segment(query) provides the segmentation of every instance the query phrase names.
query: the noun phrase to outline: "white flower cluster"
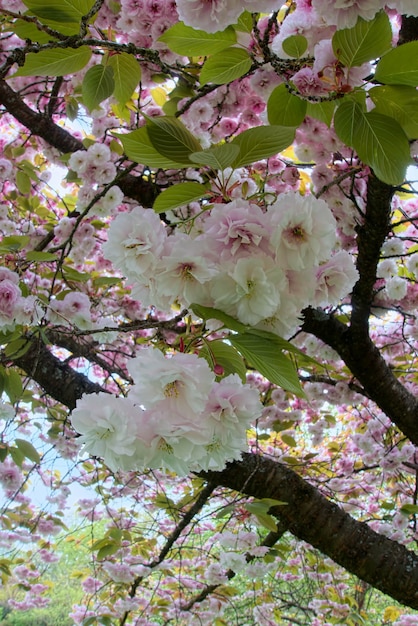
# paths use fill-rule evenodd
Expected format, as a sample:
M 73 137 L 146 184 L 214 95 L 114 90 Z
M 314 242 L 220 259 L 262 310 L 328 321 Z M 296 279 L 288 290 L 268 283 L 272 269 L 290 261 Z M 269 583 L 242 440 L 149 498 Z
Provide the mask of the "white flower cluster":
M 127 398 L 119 398 L 105 394 L 84 396 L 78 403 L 70 418 L 74 427 L 81 435 L 86 451 L 95 456 L 101 457 L 112 470 L 139 470 L 147 468 L 165 468 L 184 476 L 191 471 L 222 469 L 227 462 L 240 458 L 242 452 L 246 447 L 246 431 L 250 424 L 261 415 L 262 406 L 257 391 L 242 382 L 237 375 L 230 375 L 218 382 L 206 361 L 194 354 L 179 353 L 165 356 L 157 349 L 145 349 L 130 363 L 129 370 L 135 382 Z
M 297 327 L 300 310 L 308 305 L 333 304 L 349 293 L 358 276 L 349 253 L 342 251 L 331 257 L 336 240 L 336 222 L 327 204 L 322 200 L 290 192 L 280 196 L 266 211 L 246 200 L 238 199 L 226 204 L 216 204 L 199 218 L 187 233 L 177 229 L 169 235 L 159 217 L 151 211 L 138 207 L 127 213 L 119 214 L 109 227 L 108 240 L 103 247 L 104 253 L 132 284 L 132 295 L 145 306 L 153 306 L 169 311 L 173 303 L 186 308 L 193 302 L 220 309 L 244 323 L 288 336 Z
M 112 152 L 106 144 L 94 143 L 86 150 L 79 150 L 71 154 L 68 165 L 82 179 L 84 184 L 78 195 L 77 208 L 81 209 L 85 208 L 97 193 L 98 186 L 107 184 L 114 180 L 117 172 L 115 164 L 112 161 Z M 91 212 L 101 217 L 108 216 L 123 200 L 123 194 L 119 188 L 114 186 L 92 207 Z

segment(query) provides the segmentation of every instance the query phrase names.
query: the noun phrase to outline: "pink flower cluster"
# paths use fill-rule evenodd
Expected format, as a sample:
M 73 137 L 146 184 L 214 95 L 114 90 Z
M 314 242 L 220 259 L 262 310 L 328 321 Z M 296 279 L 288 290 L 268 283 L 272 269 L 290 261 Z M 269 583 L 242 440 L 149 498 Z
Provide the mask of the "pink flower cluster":
M 195 303 L 220 309 L 244 323 L 288 335 L 297 327 L 300 310 L 306 306 L 323 304 L 325 297 L 331 305 L 349 293 L 358 276 L 349 253 L 342 251 L 331 257 L 336 241 L 336 222 L 326 203 L 311 196 L 290 192 L 282 195 L 264 210 L 254 203 L 240 199 L 224 204 L 216 204 L 195 221 L 193 227 L 185 232 L 178 227 L 170 236 L 157 215 L 138 206 L 132 212 L 119 214 L 109 228 L 108 240 L 103 247 L 104 253 L 132 284 L 132 295 L 144 305 L 154 305 L 168 312 L 174 303 L 186 308 Z
M 16 324 L 25 324 L 30 323 L 36 310 L 36 298 L 33 296 L 23 297 L 19 284 L 19 275 L 5 267 L 0 267 L 0 329 L 4 331 L 7 330 L 13 330 Z
M 178 353 L 164 356 L 158 349 L 144 349 L 128 366 L 135 383 L 126 399 L 103 394 L 100 399 L 94 396 L 85 396 L 79 401 L 71 417 L 74 428 L 81 433 L 86 452 L 101 457 L 112 470 L 128 470 L 150 468 L 165 468 L 184 476 L 191 471 L 222 469 L 228 461 L 240 458 L 242 452 L 247 447 L 246 431 L 252 421 L 260 416 L 262 408 L 257 391 L 242 382 L 237 375 L 230 375 L 218 382 L 206 361 L 194 354 Z

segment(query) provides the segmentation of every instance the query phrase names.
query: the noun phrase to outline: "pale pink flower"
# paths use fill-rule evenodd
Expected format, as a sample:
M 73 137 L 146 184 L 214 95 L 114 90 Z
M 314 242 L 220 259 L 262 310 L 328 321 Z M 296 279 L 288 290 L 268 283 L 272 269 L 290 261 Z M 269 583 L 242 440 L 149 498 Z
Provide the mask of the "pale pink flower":
M 275 228 L 271 238 L 272 245 L 276 248 L 276 257 L 280 267 L 288 269 L 299 270 L 316 265 L 320 262 L 328 259 L 336 240 L 336 222 L 326 202 L 309 195 L 305 196 L 292 192 L 281 195 L 275 203 L 269 207 L 268 213 L 271 220 L 271 228 Z
M 210 242 L 209 246 L 211 252 L 225 260 L 235 257 L 236 259 L 242 256 L 257 253 L 262 249 L 267 250 L 268 233 L 265 215 L 257 205 L 241 200 L 235 200 L 227 204 L 219 204 L 214 206 L 204 224 L 205 228 L 204 239 L 209 238 Z M 264 246 L 261 245 L 264 239 Z
M 334 255 L 331 259 L 319 267 L 316 273 L 316 283 L 315 302 L 317 306 L 320 306 L 337 304 L 340 299 L 348 295 L 352 290 L 359 277 L 359 273 L 355 267 L 352 256 L 347 251 L 340 251 Z
M 239 0 L 176 0 L 179 17 L 185 24 L 194 28 L 211 33 L 224 30 L 228 26 L 236 22 L 239 16 L 245 8 Z
M 128 470 L 143 466 L 145 446 L 149 446 L 154 436 L 153 430 L 147 432 L 146 425 L 141 419 L 142 410 L 136 407 L 128 398 L 119 398 L 106 394 L 87 395 L 77 402 L 77 406 L 71 414 L 72 425 L 82 436 L 81 440 L 84 444 L 86 451 L 92 455 L 103 458 L 106 464 L 114 471 L 121 469 Z
M 0 464 L 0 483 L 4 490 L 8 492 L 15 492 L 22 486 L 23 478 L 21 471 L 15 463 L 7 458 L 6 458 L 4 462 Z
M 237 318 L 245 324 L 255 325 L 262 320 L 273 316 L 280 304 L 280 292 L 285 283 L 285 277 L 283 272 L 273 260 L 272 258 L 264 255 L 239 258 L 236 263 L 225 264 L 226 270 L 215 277 L 211 285 L 211 295 L 215 307 Z
M 108 240 L 103 246 L 103 254 L 114 263 L 115 267 L 122 271 L 127 277 L 145 283 L 147 278 L 153 274 L 156 264 L 162 253 L 167 237 L 165 228 L 157 214 L 150 210 L 138 206 L 128 213 L 121 213 L 113 221 L 108 232 Z
M 146 408 L 153 408 L 164 400 L 166 406 L 171 412 L 182 415 L 186 419 L 198 415 L 204 410 L 208 396 L 214 380 L 214 375 L 206 361 L 193 354 L 180 353 L 166 356 L 158 349 L 147 349 L 140 352 L 137 357 L 128 363 L 128 370 L 136 383 L 129 396 Z M 167 413 L 167 420 L 172 419 Z
M 359 16 L 365 20 L 372 20 L 377 12 L 382 8 L 382 4 L 381 0 L 335 0 L 331 3 L 326 0 L 312 0 L 312 6 L 324 21 L 327 25 L 334 25 L 339 29 L 351 28 L 355 25 Z
M 20 289 L 15 282 L 7 278 L 0 281 L 0 319 L 2 318 L 6 321 L 12 321 L 13 313 L 21 298 L 21 293 Z

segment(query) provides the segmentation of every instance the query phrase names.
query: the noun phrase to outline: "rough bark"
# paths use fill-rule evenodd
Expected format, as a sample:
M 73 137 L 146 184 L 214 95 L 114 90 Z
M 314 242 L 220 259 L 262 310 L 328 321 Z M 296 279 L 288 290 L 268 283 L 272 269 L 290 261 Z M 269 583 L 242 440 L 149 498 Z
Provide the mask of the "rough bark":
M 288 503 L 274 508 L 269 511 L 285 524 L 288 530 L 298 538 L 307 542 L 328 556 L 351 573 L 405 605 L 418 609 L 418 555 L 408 550 L 403 546 L 375 532 L 366 524 L 355 520 L 338 506 L 328 500 L 315 488 L 293 471 L 284 465 L 267 458 L 252 454 L 244 454 L 242 461 L 229 464 L 223 472 L 209 472 L 201 474 L 211 482 L 257 498 L 273 498 Z
M 18 121 L 29 130 L 31 134 L 40 137 L 53 147 L 63 153 L 69 153 L 85 149 L 83 143 L 66 130 L 58 125 L 48 116 L 35 111 L 26 105 L 18 93 L 13 90 L 5 80 L 0 80 L 0 105 Z M 151 207 L 158 193 L 158 188 L 153 183 L 138 176 L 127 174 L 118 181 L 118 185 L 126 196 L 135 200 L 145 207 Z
M 312 334 L 323 341 L 337 352 L 364 389 L 366 393 L 414 444 L 418 445 L 418 401 L 395 376 L 378 349 L 373 343 L 366 332 L 360 341 L 358 328 L 354 329 L 341 323 L 331 315 L 325 314 L 322 310 L 306 309 L 304 313 L 304 320 L 302 328 L 305 332 Z
M 20 368 L 33 380 L 50 396 L 67 407 L 71 410 L 75 408 L 77 399 L 79 399 L 85 394 L 91 394 L 105 391 L 100 385 L 91 381 L 83 374 L 74 370 L 71 366 L 57 358 L 40 339 L 39 337 L 28 338 L 30 345 L 28 350 L 21 356 L 13 360 L 13 364 Z

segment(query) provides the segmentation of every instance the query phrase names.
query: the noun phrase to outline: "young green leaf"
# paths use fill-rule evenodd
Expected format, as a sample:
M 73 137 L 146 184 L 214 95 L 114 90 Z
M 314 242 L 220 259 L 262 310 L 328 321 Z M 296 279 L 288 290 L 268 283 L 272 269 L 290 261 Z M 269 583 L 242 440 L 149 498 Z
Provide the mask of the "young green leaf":
M 141 69 L 139 64 L 135 57 L 127 53 L 123 52 L 109 56 L 106 64 L 113 69 L 114 89 L 113 94 L 119 104 L 123 105 L 130 99 L 133 93 L 137 88 L 141 78 Z
M 395 48 L 389 52 L 378 62 L 374 76 L 375 80 L 384 84 L 394 84 L 414 86 L 418 86 L 418 41 L 411 41 Z
M 260 337 L 247 332 L 241 334 L 231 335 L 227 338 L 237 349 L 243 356 L 251 367 L 253 367 L 271 382 L 276 384 L 300 397 L 304 396 L 296 370 L 291 360 L 278 350 L 277 346 L 268 339 L 264 337 Z
M 158 153 L 165 157 L 174 161 L 191 164 L 189 157 L 190 153 L 201 151 L 201 146 L 199 142 L 189 130 L 184 125 L 181 121 L 174 117 L 162 116 L 152 118 L 147 117 L 147 129 L 149 138 L 153 146 Z
M 87 108 L 91 111 L 98 107 L 100 103 L 112 95 L 115 85 L 113 74 L 113 68 L 109 66 L 95 65 L 88 70 L 82 82 L 82 91 L 83 101 Z
M 415 87 L 403 85 L 384 85 L 375 87 L 369 90 L 369 94 L 375 105 L 374 111 L 395 118 L 402 127 L 409 139 L 414 139 L 418 137 L 418 93 Z
M 203 86 L 209 83 L 219 84 L 219 85 L 231 82 L 241 77 L 247 73 L 251 67 L 252 61 L 247 51 L 241 48 L 231 47 L 209 57 L 205 63 L 200 73 L 200 84 Z
M 248 165 L 262 159 L 270 157 L 279 153 L 288 147 L 293 141 L 295 134 L 295 129 L 291 127 L 274 126 L 261 126 L 249 129 L 244 131 L 234 138 L 230 145 L 238 145 L 241 151 L 232 164 L 233 169 Z
M 30 13 L 48 21 L 55 21 L 61 23 L 80 23 L 81 18 L 88 13 L 94 4 L 94 0 L 23 0 L 23 4 L 30 10 Z
M 90 59 L 92 52 L 88 46 L 82 46 L 76 49 L 66 48 L 58 48 L 43 50 L 37 53 L 30 53 L 26 55 L 25 64 L 12 76 L 61 76 L 69 74 L 73 74 L 84 68 Z
M 362 161 L 372 167 L 377 177 L 388 184 L 397 185 L 403 183 L 407 167 L 411 162 L 408 138 L 400 125 L 392 118 L 374 111 L 364 112 L 358 103 L 348 98 L 339 107 L 336 112 L 334 121 L 336 133 L 342 141 L 355 149 Z
M 330 102 L 321 102 L 317 103 L 309 102 L 307 103 L 307 107 L 306 114 L 320 121 L 325 123 L 330 128 L 336 106 L 335 100 Z
M 294 35 L 286 38 L 282 43 L 282 47 L 284 52 L 290 57 L 294 58 L 298 58 L 302 57 L 306 50 L 308 45 L 307 39 L 302 35 Z
M 391 48 L 392 34 L 392 30 L 388 16 L 384 11 L 380 11 L 373 20 L 366 21 L 360 17 L 354 27 L 341 30 L 337 30 L 332 39 L 333 50 L 335 55 L 346 67 L 359 66 L 368 61 L 370 61 L 379 57 Z
M 213 308 L 204 306 L 194 303 L 190 304 L 190 308 L 197 316 L 206 321 L 212 319 L 218 320 L 223 323 L 225 327 L 236 332 L 240 332 L 243 333 L 247 331 L 247 326 L 236 320 L 232 317 L 220 310 Z
M 213 55 L 229 47 L 236 42 L 236 34 L 233 28 L 229 27 L 222 31 L 210 33 L 187 26 L 182 22 L 178 22 L 165 31 L 158 41 L 165 43 L 172 51 L 180 55 L 192 57 L 199 56 Z
M 42 460 L 39 454 L 32 444 L 28 441 L 24 439 L 15 439 L 15 443 L 20 452 L 27 458 L 33 462 L 38 464 Z
M 147 127 L 143 127 L 126 134 L 113 133 L 122 143 L 125 154 L 133 161 L 147 166 L 154 169 L 174 169 L 186 167 L 190 165 L 187 161 L 183 163 L 180 160 L 170 159 L 160 154 L 155 148 L 150 140 Z
M 223 376 L 227 376 L 231 374 L 238 374 L 244 384 L 246 380 L 246 367 L 243 358 L 235 348 L 221 340 L 214 340 L 203 345 L 199 353 L 199 356 L 204 358 L 212 369 L 214 365 L 220 365 L 223 369 Z
M 299 126 L 303 121 L 305 117 L 307 108 L 307 101 L 300 98 L 290 93 L 285 84 L 283 83 L 274 88 L 267 102 L 268 121 L 272 125 L 295 127 Z
M 208 193 L 208 189 L 205 185 L 193 182 L 184 182 L 170 187 L 162 191 L 157 197 L 154 203 L 153 208 L 156 213 L 161 213 L 179 207 L 195 200 L 200 200 Z
M 225 143 L 219 146 L 212 147 L 206 150 L 193 153 L 189 155 L 190 160 L 195 163 L 208 166 L 215 170 L 222 170 L 231 166 L 237 158 L 240 151 L 239 146 L 231 143 Z

